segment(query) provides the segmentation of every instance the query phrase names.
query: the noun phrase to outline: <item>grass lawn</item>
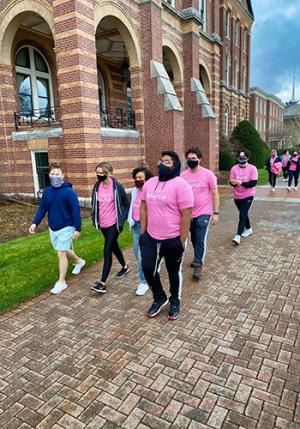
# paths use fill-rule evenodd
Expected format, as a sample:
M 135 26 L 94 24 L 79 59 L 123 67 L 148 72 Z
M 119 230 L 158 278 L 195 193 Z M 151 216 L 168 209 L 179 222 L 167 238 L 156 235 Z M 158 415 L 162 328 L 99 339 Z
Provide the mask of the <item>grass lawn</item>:
M 48 232 L 44 232 L 31 236 L 27 236 L 4 243 L 0 244 L 0 312 L 10 309 L 50 288 L 57 279 L 58 270 L 56 254 L 51 245 Z M 102 259 L 103 255 L 103 239 L 102 234 L 93 227 L 89 219 L 84 219 L 82 227 L 82 232 L 80 238 L 74 242 L 74 249 L 79 256 L 86 260 L 86 267 L 90 266 L 96 261 Z M 127 247 L 132 245 L 132 234 L 126 225 L 120 237 L 119 242 L 122 248 Z M 69 263 L 69 275 L 73 266 Z
M 268 183 L 268 171 L 264 168 L 260 169 L 258 169 L 258 180 L 257 185 L 264 185 Z

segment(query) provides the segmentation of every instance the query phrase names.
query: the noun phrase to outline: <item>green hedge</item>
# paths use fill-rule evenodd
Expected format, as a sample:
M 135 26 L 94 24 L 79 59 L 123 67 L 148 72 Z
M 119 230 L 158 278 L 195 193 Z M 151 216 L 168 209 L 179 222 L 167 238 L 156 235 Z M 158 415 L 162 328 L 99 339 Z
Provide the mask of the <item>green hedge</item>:
M 234 164 L 235 163 L 235 159 L 233 151 L 231 146 L 226 136 L 222 135 L 220 138 L 219 147 L 219 168 L 222 172 L 222 170 L 229 171 Z

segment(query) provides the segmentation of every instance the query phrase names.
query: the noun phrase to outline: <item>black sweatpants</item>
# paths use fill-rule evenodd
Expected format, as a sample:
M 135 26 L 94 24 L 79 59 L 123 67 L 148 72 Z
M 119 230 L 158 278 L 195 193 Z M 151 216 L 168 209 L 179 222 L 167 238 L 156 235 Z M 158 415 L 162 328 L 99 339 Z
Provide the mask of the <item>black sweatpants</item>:
M 290 171 L 289 169 L 288 174 L 288 187 L 290 187 L 292 183 L 292 182 L 294 178 L 294 186 L 297 187 L 298 185 L 299 175 L 299 171 Z
M 159 273 L 160 264 L 163 257 L 164 258 L 169 278 L 170 286 L 170 302 L 177 304 L 181 303 L 180 302 L 182 286 L 182 277 L 181 266 L 184 250 L 179 236 L 174 238 L 158 241 L 153 238 L 146 232 L 140 236 L 140 246 L 142 261 L 142 268 L 147 282 L 152 290 L 154 301 L 160 303 L 164 302 L 167 298 L 167 296 L 162 286 Z
M 117 240 L 120 233 L 117 228 L 116 223 L 110 227 L 106 228 L 101 228 L 101 231 L 104 237 L 104 260 L 102 272 L 101 281 L 105 283 L 110 272 L 112 264 L 112 254 L 113 252 L 123 268 L 126 264 L 123 254 L 120 248 Z
M 250 197 L 242 199 L 235 199 L 234 201 L 239 211 L 239 220 L 237 232 L 238 235 L 241 235 L 245 228 L 250 230 L 250 222 L 249 218 L 248 213 L 253 201 L 253 196 Z
M 269 172 L 269 182 L 272 187 L 275 188 L 276 184 L 277 175 L 273 173 L 270 170 Z
M 282 167 L 284 180 L 285 179 L 289 178 L 288 177 L 288 167 L 286 166 L 284 167 Z

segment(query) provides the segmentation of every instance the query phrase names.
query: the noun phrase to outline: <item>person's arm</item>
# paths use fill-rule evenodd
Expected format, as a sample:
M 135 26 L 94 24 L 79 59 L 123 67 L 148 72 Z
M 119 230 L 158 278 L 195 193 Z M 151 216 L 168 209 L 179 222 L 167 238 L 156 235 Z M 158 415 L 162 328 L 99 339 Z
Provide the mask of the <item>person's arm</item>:
M 124 208 L 124 218 L 127 219 L 128 217 L 129 210 L 130 206 L 130 203 L 128 197 L 124 188 L 122 184 L 119 184 L 119 188 L 122 205 Z
M 240 185 L 241 183 L 241 181 L 240 181 L 235 178 L 235 174 L 233 168 L 232 168 L 230 172 L 229 184 L 234 187 Z
M 218 223 L 219 217 L 219 195 L 218 188 L 216 188 L 212 190 L 213 203 L 213 207 L 212 224 L 214 225 Z
M 141 202 L 140 213 L 140 219 L 141 235 L 146 231 L 147 227 L 147 205 L 145 201 L 143 201 Z
M 75 231 L 73 235 L 73 239 L 77 239 L 80 235 L 81 227 L 81 219 L 79 202 L 77 196 L 77 195 L 72 189 L 72 193 L 71 191 L 69 197 L 69 202 L 73 220 L 74 221 Z
M 185 247 L 185 243 L 188 236 L 189 231 L 190 227 L 190 221 L 192 210 L 192 208 L 186 208 L 181 210 L 181 220 L 180 235 L 180 239 L 182 243 L 183 247 Z
M 252 188 L 256 186 L 257 182 L 257 180 L 251 180 L 247 182 L 242 182 L 241 185 L 242 186 L 246 188 Z
M 29 229 L 29 233 L 33 235 L 36 231 L 39 224 L 40 224 L 47 212 L 47 209 L 45 201 L 45 195 L 44 193 L 40 202 L 38 210 Z

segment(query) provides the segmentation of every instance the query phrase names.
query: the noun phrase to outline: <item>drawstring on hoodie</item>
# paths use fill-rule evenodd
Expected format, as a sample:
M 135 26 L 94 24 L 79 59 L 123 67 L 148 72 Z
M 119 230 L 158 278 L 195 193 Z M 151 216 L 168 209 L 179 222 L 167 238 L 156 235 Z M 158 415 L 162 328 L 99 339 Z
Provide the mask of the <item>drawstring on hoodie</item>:
M 159 242 L 157 242 L 157 253 L 156 258 L 154 271 L 153 276 L 153 278 L 156 274 L 158 270 L 159 272 L 159 256 L 161 245 L 161 243 Z

